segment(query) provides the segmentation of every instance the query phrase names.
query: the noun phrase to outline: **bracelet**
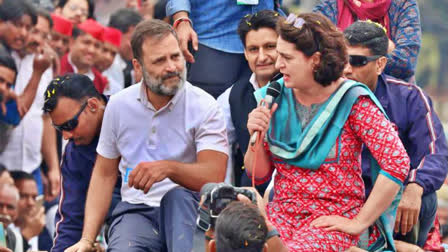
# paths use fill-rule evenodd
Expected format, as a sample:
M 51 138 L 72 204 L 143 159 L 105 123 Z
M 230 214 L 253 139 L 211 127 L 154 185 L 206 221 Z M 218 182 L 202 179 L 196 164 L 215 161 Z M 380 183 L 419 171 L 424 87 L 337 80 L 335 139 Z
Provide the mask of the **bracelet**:
M 80 239 L 82 241 L 83 240 L 87 242 L 93 247 L 94 247 L 94 242 L 87 238 L 83 237 Z
M 266 240 L 266 241 L 271 238 L 275 236 L 281 237 L 280 236 L 280 235 L 278 231 L 274 228 L 275 229 L 273 229 L 267 233 Z
M 176 19 L 173 24 L 173 28 L 176 29 L 177 29 L 177 26 L 182 22 L 189 22 L 192 27 L 193 25 L 191 19 L 190 19 L 187 17 L 181 17 L 177 19 Z

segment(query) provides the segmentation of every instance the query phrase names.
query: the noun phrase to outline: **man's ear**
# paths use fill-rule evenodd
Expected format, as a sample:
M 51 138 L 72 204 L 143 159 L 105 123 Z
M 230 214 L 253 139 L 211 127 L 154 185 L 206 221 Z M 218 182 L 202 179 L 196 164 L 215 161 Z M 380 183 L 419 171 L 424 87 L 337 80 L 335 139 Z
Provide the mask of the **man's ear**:
M 133 66 L 134 70 L 137 73 L 135 74 L 139 74 L 139 76 L 142 76 L 143 70 L 142 72 L 142 68 L 145 67 L 141 65 L 139 61 L 135 58 L 133 58 L 132 61 Z
M 214 239 L 212 239 L 211 241 L 210 239 L 209 246 L 209 252 L 216 252 L 216 243 Z
M 387 64 L 387 57 L 383 56 L 381 57 L 377 60 L 376 69 L 377 75 L 381 75 L 383 72 Z

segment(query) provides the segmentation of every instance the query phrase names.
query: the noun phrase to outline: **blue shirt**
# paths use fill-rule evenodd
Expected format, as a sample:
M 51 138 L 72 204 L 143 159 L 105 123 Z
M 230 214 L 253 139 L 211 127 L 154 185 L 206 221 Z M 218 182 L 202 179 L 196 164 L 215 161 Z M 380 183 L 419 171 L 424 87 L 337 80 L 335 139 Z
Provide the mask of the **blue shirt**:
M 438 117 L 433 108 L 431 100 L 418 86 L 404 82 L 383 74 L 379 77 L 376 89 L 374 93 L 384 108 L 389 118 L 398 128 L 399 136 L 411 160 L 409 174 L 405 184 L 411 183 L 417 183 L 424 188 L 424 194 L 434 192 L 440 188 L 446 178 L 448 169 L 448 148 L 442 125 Z M 370 191 L 372 185 L 369 178 L 370 171 L 369 162 L 362 162 L 363 174 L 366 184 L 366 192 Z M 366 153 L 366 149 L 363 152 L 363 161 Z
M 63 251 L 77 242 L 81 239 L 84 219 L 85 204 L 90 180 L 96 158 L 96 148 L 98 144 L 99 137 L 98 136 L 88 145 L 75 145 L 71 139 L 66 147 L 62 161 L 61 172 L 61 181 L 62 187 L 60 196 L 59 207 L 55 217 L 56 231 L 53 247 L 51 251 L 56 252 Z M 116 185 L 114 193 L 115 198 L 121 187 L 121 183 Z M 112 203 L 111 208 L 114 208 L 114 203 Z M 121 182 L 121 178 L 116 181 Z
M 281 5 L 281 0 L 277 1 L 271 0 L 259 0 L 259 5 L 237 5 L 237 0 L 168 0 L 166 7 L 167 16 L 171 16 L 180 11 L 185 11 L 189 13 L 189 17 L 192 21 L 194 29 L 198 36 L 199 43 L 217 50 L 230 53 L 243 53 L 244 48 L 237 33 L 237 28 L 240 21 L 246 14 L 253 14 L 262 10 L 278 10 L 279 6 L 275 6 L 274 1 Z
M 19 125 L 21 118 L 18 111 L 16 101 L 12 100 L 10 100 L 5 104 L 7 110 L 6 115 L 4 115 L 2 110 L 0 110 L 0 121 L 5 122 L 5 123 L 10 125 L 15 126 Z

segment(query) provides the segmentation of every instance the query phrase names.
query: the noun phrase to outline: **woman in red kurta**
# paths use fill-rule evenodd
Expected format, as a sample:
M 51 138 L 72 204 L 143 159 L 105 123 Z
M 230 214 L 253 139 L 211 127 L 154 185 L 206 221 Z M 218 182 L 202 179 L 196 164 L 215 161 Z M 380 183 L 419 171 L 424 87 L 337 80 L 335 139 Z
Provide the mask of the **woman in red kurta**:
M 279 36 L 277 47 L 279 55 L 276 65 L 284 75 L 282 89 L 274 107 L 272 117 L 266 107 L 260 106 L 249 114 L 248 126 L 249 132 L 260 131 L 268 136 L 263 148 L 246 152 L 245 163 L 249 173 L 253 171 L 260 182 L 271 176 L 273 169 L 277 170 L 274 187 L 274 200 L 267 205 L 268 219 L 278 230 L 286 246 L 292 251 L 343 251 L 349 247 L 359 245 L 360 234 L 373 225 L 367 237 L 363 239 L 364 247 L 375 246 L 379 233 L 375 223 L 384 212 L 388 213 L 390 206 L 407 175 L 409 167 L 409 159 L 394 127 L 387 119 L 381 107 L 367 87 L 359 83 L 342 79 L 342 71 L 346 62 L 346 52 L 342 34 L 331 24 L 329 20 L 318 14 L 303 14 L 298 17 L 294 15 L 278 24 Z M 364 197 L 364 186 L 361 174 L 361 150 L 363 143 L 367 146 L 381 169 L 371 195 L 367 201 Z M 381 230 L 387 233 L 392 231 L 386 218 L 381 220 L 384 225 Z M 255 92 L 259 101 L 266 89 Z M 256 157 L 256 170 L 251 169 Z

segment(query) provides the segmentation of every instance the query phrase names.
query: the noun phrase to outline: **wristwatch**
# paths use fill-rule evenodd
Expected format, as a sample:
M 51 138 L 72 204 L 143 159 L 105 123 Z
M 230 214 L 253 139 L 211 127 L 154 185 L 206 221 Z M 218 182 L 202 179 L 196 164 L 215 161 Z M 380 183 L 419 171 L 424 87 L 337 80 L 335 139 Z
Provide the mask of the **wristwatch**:
M 276 236 L 280 237 L 280 235 L 278 231 L 276 230 L 278 229 L 273 228 L 275 229 L 273 229 L 267 233 L 266 240 L 268 240 L 273 237 Z

